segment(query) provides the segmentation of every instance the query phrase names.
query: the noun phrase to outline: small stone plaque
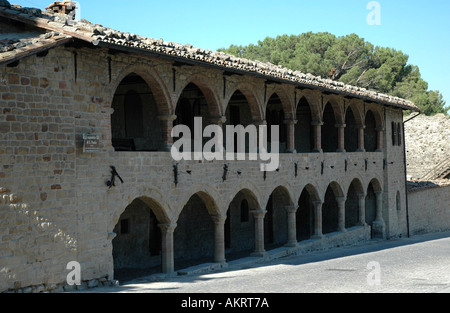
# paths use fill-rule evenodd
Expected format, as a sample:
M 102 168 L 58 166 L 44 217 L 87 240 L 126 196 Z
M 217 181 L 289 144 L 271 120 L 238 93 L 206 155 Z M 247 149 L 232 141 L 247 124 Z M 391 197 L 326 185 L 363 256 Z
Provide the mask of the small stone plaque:
M 83 152 L 86 153 L 90 153 L 99 151 L 100 145 L 100 137 L 99 135 L 87 134 L 83 134 Z

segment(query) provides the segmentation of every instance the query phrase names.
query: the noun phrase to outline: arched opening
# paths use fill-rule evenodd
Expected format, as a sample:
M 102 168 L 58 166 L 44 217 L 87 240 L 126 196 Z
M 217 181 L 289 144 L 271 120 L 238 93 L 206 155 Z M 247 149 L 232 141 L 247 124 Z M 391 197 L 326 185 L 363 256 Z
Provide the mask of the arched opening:
M 368 187 L 367 192 L 366 198 L 365 209 L 366 224 L 372 226 L 376 218 L 376 198 L 375 189 L 373 183 L 371 182 Z
M 308 102 L 305 97 L 302 97 L 297 107 L 296 115 L 297 123 L 295 126 L 295 148 L 298 153 L 310 153 L 314 148 L 314 134 L 311 123 L 312 123 L 312 113 Z
M 199 117 L 202 121 L 202 132 L 210 123 L 209 119 L 210 117 L 208 104 L 205 96 L 202 91 L 197 85 L 193 83 L 189 83 L 183 90 L 181 94 L 177 103 L 175 114 L 177 117 L 173 124 L 174 127 L 178 125 L 185 125 L 190 129 L 191 133 L 191 147 L 194 151 L 195 148 L 194 143 L 194 129 L 195 131 L 194 122 L 195 118 Z M 208 140 L 208 138 L 204 138 L 204 145 Z M 201 150 L 195 152 L 199 152 L 203 151 L 203 144 Z M 174 138 L 175 142 L 177 140 Z
M 258 207 L 257 201 L 251 192 L 247 190 L 240 190 L 230 204 L 227 213 L 227 219 L 225 223 L 225 237 L 226 259 L 230 261 L 241 257 L 250 255 L 253 251 L 255 245 L 254 230 L 254 219 L 251 213 L 252 210 L 256 210 Z
M 177 226 L 174 232 L 174 254 L 175 270 L 177 270 L 199 264 L 204 263 L 213 262 L 214 256 L 214 224 L 205 202 L 199 194 L 194 194 L 186 204 L 180 214 L 177 222 Z
M 315 190 L 314 187 L 308 185 L 308 186 L 304 188 L 299 199 L 298 204 L 298 209 L 296 215 L 296 219 L 297 241 L 307 240 L 311 238 L 314 233 L 314 208 L 313 201 L 319 200 L 319 199 Z
M 358 225 L 359 219 L 360 218 L 359 213 L 359 198 L 364 192 L 361 182 L 357 179 L 354 179 L 350 185 L 348 190 L 347 195 L 345 206 L 345 227 L 348 228 Z
M 252 114 L 249 103 L 245 95 L 241 91 L 237 90 L 233 95 L 230 100 L 227 107 L 226 114 L 226 125 L 236 126 L 241 125 L 245 127 L 253 123 L 253 119 Z M 237 134 L 235 134 L 234 141 L 234 152 L 238 152 L 238 141 Z M 248 135 L 246 135 L 245 148 L 247 154 L 249 151 L 249 141 Z M 225 148 L 227 143 L 226 140 L 226 136 L 224 136 L 224 142 Z
M 137 277 L 147 275 L 153 273 L 161 272 L 161 231 L 158 226 L 159 222 L 152 208 L 145 202 L 138 198 L 133 201 L 124 211 L 114 229 L 116 236 L 112 241 L 113 249 L 113 260 L 114 264 L 115 278 L 123 282 Z
M 346 114 L 345 125 L 346 125 L 344 135 L 345 133 L 345 150 L 348 152 L 356 152 L 358 148 L 358 137 L 359 139 L 358 127 L 353 111 L 351 107 L 350 106 L 347 110 Z
M 269 145 L 272 141 L 271 134 L 271 126 L 279 126 L 279 153 L 285 153 L 287 146 L 287 130 L 285 122 L 285 114 L 283 109 L 283 105 L 278 95 L 275 92 L 270 98 L 267 105 L 266 114 L 266 119 L 268 132 L 267 136 Z M 269 146 L 269 148 L 269 153 L 271 150 Z
M 325 200 L 323 204 L 322 211 L 322 219 L 323 227 L 322 225 L 323 234 L 331 233 L 338 231 L 338 221 L 339 211 L 338 204 L 336 198 L 344 196 L 340 191 L 340 187 L 335 183 L 331 183 L 328 187 L 325 194 Z
M 338 130 L 336 127 L 336 123 L 335 114 L 332 106 L 329 101 L 324 108 L 323 117 L 322 135 L 321 139 L 322 143 L 322 148 L 323 152 L 336 152 L 338 148 Z
M 113 99 L 112 106 L 114 111 L 111 117 L 112 144 L 116 151 L 160 151 L 163 144 L 161 122 L 158 118 L 158 110 L 156 102 L 152 92 L 150 88 L 147 84 L 139 75 L 132 73 L 123 79 L 117 88 Z
M 269 198 L 266 208 L 266 213 L 264 221 L 264 242 L 267 249 L 272 249 L 281 246 L 287 242 L 287 215 L 286 206 L 292 204 L 290 197 L 286 189 L 280 186 L 273 191 Z
M 368 152 L 376 152 L 378 143 L 377 138 L 378 138 L 377 131 L 376 120 L 374 115 L 372 111 L 370 110 L 366 112 L 365 124 L 366 128 L 365 129 L 364 140 L 365 146 L 365 150 Z

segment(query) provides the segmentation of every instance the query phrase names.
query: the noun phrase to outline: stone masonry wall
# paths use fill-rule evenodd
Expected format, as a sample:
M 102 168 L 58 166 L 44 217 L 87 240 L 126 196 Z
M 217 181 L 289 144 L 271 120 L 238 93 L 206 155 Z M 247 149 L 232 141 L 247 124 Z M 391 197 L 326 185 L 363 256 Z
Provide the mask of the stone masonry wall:
M 420 179 L 430 172 L 438 165 L 446 159 L 450 158 L 450 116 L 446 116 L 442 114 L 438 114 L 434 116 L 429 116 L 421 115 L 406 123 L 405 126 L 405 137 L 407 149 L 407 163 L 409 179 L 416 180 Z M 417 113 L 405 118 L 405 120 L 418 114 Z
M 438 187 L 421 189 L 409 192 L 409 203 L 410 225 L 410 229 L 411 235 L 434 232 L 438 232 L 450 230 L 450 185 Z

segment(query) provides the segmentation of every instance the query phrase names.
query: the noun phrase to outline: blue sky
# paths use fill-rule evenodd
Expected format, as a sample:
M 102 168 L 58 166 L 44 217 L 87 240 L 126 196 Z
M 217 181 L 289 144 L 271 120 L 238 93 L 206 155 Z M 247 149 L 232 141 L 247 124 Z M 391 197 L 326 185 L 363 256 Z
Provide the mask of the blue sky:
M 355 33 L 375 45 L 390 47 L 402 51 L 409 56 L 409 63 L 419 66 L 422 76 L 429 84 L 429 90 L 439 90 L 450 106 L 450 0 L 379 0 L 381 17 L 381 25 L 368 25 L 367 16 L 371 11 L 366 8 L 370 0 L 209 0 L 174 0 L 170 1 L 136 0 L 130 2 L 106 0 L 80 0 L 82 17 L 96 24 L 101 24 L 121 31 L 136 33 L 140 35 L 184 44 L 188 43 L 200 48 L 215 50 L 233 44 L 241 45 L 254 44 L 268 36 L 273 37 L 285 34 L 299 34 L 310 31 L 317 32 L 326 31 L 339 36 Z M 53 0 L 10 0 L 11 3 L 44 9 Z

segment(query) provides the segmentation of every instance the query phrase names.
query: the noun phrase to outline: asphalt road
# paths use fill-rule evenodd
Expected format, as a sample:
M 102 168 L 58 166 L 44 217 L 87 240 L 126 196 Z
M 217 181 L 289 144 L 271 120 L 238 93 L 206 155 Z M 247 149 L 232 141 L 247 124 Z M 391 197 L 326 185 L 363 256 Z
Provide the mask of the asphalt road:
M 374 241 L 364 246 L 346 247 L 299 256 L 287 257 L 259 265 L 233 266 L 219 272 L 194 276 L 179 276 L 165 279 L 158 282 L 148 282 L 143 278 L 127 285 L 110 288 L 98 288 L 87 292 L 118 293 L 187 293 L 191 294 L 208 293 L 246 294 L 283 293 L 450 293 L 450 232 L 437 234 L 430 234 L 409 238 L 387 241 Z

